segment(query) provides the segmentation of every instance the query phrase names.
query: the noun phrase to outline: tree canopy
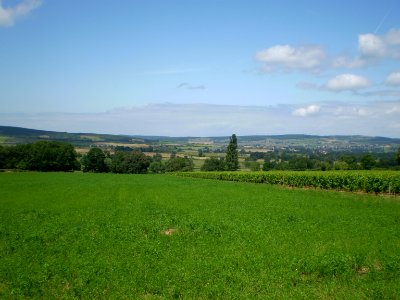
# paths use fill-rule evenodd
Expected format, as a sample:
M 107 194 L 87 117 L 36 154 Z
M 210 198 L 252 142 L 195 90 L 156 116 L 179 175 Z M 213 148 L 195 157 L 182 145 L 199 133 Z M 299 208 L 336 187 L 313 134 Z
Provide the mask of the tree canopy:
M 229 144 L 227 148 L 225 162 L 226 170 L 231 171 L 235 171 L 239 169 L 238 153 L 237 148 L 237 138 L 235 134 L 233 134 L 230 139 L 230 140 Z
M 105 162 L 106 157 L 104 153 L 100 148 L 95 147 L 90 149 L 88 153 L 83 157 L 82 161 L 83 171 L 86 172 L 93 172 L 97 173 L 106 172 L 108 171 L 108 168 Z
M 166 172 L 173 172 L 180 171 L 184 172 L 189 171 L 193 171 L 194 166 L 192 160 L 186 157 L 185 158 L 179 157 L 173 157 L 166 162 L 165 169 Z
M 41 141 L 31 144 L 24 144 L 0 148 L 0 168 L 17 169 L 37 171 L 69 171 L 78 170 L 80 166 L 77 160 L 77 155 L 72 145 L 68 143 L 53 141 Z
M 225 170 L 225 164 L 223 160 L 214 157 L 210 157 L 205 160 L 204 163 L 201 168 L 201 171 L 221 171 Z

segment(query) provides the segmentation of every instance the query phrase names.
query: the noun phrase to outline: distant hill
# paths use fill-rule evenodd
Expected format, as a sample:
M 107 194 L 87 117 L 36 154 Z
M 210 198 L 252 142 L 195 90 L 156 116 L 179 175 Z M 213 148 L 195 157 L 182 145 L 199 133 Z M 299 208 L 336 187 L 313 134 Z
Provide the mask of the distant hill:
M 148 144 L 168 143 L 185 144 L 191 143 L 196 144 L 206 143 L 211 143 L 215 145 L 226 145 L 229 140 L 229 136 L 221 137 L 177 137 L 155 136 L 127 135 L 96 134 L 92 133 L 74 133 L 39 130 L 8 126 L 0 126 L 0 144 L 12 144 L 29 143 L 43 140 L 62 141 L 67 142 L 79 147 L 87 147 L 95 143 Z M 243 136 L 238 137 L 239 146 L 256 147 L 289 147 L 324 148 L 334 150 L 356 149 L 371 150 L 381 149 L 383 151 L 386 149 L 391 151 L 400 145 L 400 139 L 396 138 L 360 136 L 321 136 L 297 134 L 290 134 L 288 135 L 265 135 Z
M 128 143 L 132 142 L 132 137 L 123 135 L 94 134 L 90 133 L 73 133 L 49 131 L 7 126 L 0 126 L 0 144 L 11 144 L 30 143 L 43 140 L 62 141 L 70 143 L 76 146 L 88 146 L 95 142 L 113 142 Z

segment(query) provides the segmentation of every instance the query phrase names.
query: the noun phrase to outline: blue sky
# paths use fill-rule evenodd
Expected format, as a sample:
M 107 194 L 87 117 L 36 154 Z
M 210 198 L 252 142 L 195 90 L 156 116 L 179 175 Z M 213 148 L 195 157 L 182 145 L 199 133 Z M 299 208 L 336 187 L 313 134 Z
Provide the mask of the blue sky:
M 273 134 L 297 133 L 318 134 L 358 134 L 400 137 L 400 1 L 226 1 L 122 0 L 118 1 L 94 0 L 0 0 L 0 124 L 62 131 L 165 135 L 188 135 Z

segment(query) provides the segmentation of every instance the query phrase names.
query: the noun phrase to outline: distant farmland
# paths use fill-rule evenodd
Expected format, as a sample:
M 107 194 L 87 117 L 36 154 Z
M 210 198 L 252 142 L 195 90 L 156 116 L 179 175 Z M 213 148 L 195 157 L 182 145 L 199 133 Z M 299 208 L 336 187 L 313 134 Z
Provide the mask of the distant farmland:
M 348 299 L 381 298 L 396 299 L 400 293 L 400 204 L 397 197 L 382 197 L 325 191 L 286 189 L 278 186 L 177 177 L 164 175 L 138 175 L 59 173 L 4 173 L 0 174 L 0 298 L 62 298 L 66 297 L 89 298 L 126 298 L 147 299 L 170 298 L 336 298 Z

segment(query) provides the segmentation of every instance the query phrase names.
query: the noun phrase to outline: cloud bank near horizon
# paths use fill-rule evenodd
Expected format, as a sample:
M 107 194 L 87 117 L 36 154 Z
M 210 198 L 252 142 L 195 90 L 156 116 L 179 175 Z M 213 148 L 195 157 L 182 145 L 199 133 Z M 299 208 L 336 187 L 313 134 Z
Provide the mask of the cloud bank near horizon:
M 121 108 L 99 113 L 74 113 L 0 114 L 0 125 L 15 126 L 47 130 L 74 132 L 85 132 L 136 135 L 175 136 L 225 136 L 235 133 L 239 135 L 259 135 L 292 134 L 296 133 L 322 135 L 360 135 L 393 137 L 400 138 L 400 100 L 394 101 L 360 103 L 328 102 L 299 105 L 290 104 L 271 106 L 244 106 L 200 104 L 156 104 L 137 107 Z

